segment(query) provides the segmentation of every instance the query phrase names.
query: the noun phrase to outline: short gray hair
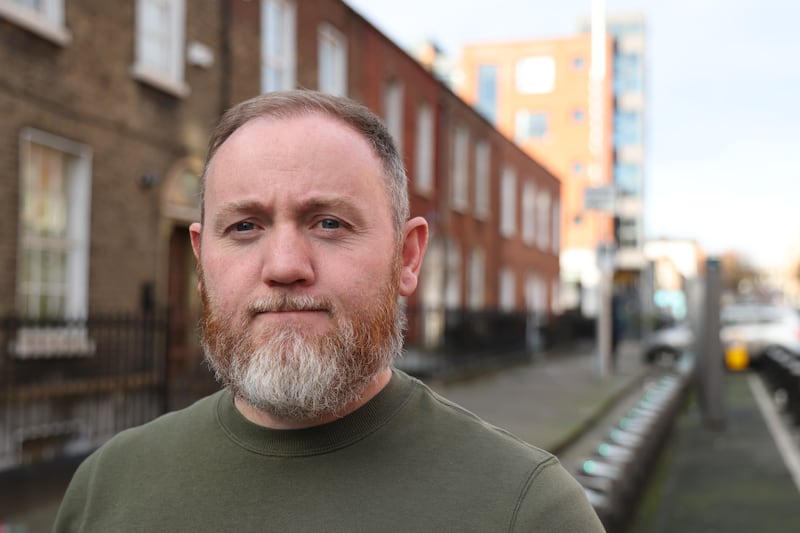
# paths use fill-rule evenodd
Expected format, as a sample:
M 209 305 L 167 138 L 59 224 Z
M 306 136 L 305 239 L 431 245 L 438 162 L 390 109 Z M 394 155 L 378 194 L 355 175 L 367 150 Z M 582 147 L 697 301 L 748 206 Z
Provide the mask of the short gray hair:
M 204 204 L 205 184 L 210 163 L 219 147 L 238 129 L 251 120 L 265 116 L 282 119 L 317 113 L 332 117 L 351 127 L 368 141 L 383 167 L 385 180 L 385 186 L 392 210 L 392 216 L 398 240 L 402 235 L 404 225 L 410 216 L 407 177 L 402 158 L 390 133 L 381 120 L 365 106 L 350 99 L 310 90 L 292 90 L 265 93 L 240 103 L 228 110 L 222 117 L 212 133 L 201 179 L 200 197 L 201 222 L 204 216 Z

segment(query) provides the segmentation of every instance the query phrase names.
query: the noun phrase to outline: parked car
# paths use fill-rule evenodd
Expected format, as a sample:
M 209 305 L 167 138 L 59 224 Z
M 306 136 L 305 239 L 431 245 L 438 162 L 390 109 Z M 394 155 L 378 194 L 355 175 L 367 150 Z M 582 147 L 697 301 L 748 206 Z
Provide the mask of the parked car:
M 762 356 L 770 349 L 777 348 L 790 352 L 796 356 L 800 357 L 800 312 L 792 307 L 766 304 L 734 304 L 725 307 L 721 310 L 720 323 L 720 336 L 723 346 L 727 350 L 737 347 L 744 348 L 751 365 L 757 365 Z
M 694 338 L 693 332 L 689 324 L 682 322 L 677 322 L 657 329 L 647 336 L 645 340 L 643 356 L 646 363 L 671 364 L 679 359 L 684 352 L 691 348 Z

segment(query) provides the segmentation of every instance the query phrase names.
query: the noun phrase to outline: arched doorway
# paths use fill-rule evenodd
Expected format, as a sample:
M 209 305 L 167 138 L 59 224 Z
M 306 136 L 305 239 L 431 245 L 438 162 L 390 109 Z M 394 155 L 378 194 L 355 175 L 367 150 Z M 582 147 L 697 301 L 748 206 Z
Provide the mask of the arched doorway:
M 166 274 L 166 295 L 169 313 L 167 396 L 168 409 L 172 410 L 188 405 L 197 399 L 218 389 L 212 374 L 204 362 L 198 334 L 198 321 L 200 314 L 200 299 L 197 290 L 197 276 L 196 261 L 192 251 L 188 228 L 191 223 L 200 220 L 199 200 L 202 163 L 193 157 L 176 161 L 168 174 L 162 189 L 162 209 L 167 261 Z

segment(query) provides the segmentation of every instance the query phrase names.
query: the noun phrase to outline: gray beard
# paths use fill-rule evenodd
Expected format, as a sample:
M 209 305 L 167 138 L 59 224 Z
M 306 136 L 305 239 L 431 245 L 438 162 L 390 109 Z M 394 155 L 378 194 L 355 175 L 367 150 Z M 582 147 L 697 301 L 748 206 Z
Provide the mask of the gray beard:
M 264 329 L 256 335 L 249 334 L 245 323 L 235 328 L 230 318 L 214 316 L 205 294 L 201 324 L 201 341 L 208 364 L 214 371 L 218 381 L 232 390 L 235 395 L 257 409 L 285 421 L 312 421 L 343 413 L 347 407 L 362 398 L 367 387 L 383 369 L 389 367 L 402 348 L 402 334 L 405 324 L 405 316 L 399 308 L 395 294 L 384 294 L 376 304 L 345 317 L 335 310 L 329 310 L 334 322 L 332 330 L 324 334 L 309 334 L 296 326 Z M 330 308 L 327 302 L 317 302 L 302 298 L 279 297 L 273 300 L 261 301 L 249 306 L 255 309 L 286 306 L 297 308 L 320 306 Z

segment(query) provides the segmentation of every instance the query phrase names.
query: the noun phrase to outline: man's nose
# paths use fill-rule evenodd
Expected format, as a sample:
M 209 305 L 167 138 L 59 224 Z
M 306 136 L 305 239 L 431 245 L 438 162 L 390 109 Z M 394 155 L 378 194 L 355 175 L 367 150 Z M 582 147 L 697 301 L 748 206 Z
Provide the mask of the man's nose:
M 262 279 L 266 284 L 278 286 L 297 285 L 307 285 L 314 282 L 314 268 L 312 257 L 311 244 L 298 228 L 289 226 L 282 226 L 276 225 L 271 230 L 264 244 L 262 272 Z

